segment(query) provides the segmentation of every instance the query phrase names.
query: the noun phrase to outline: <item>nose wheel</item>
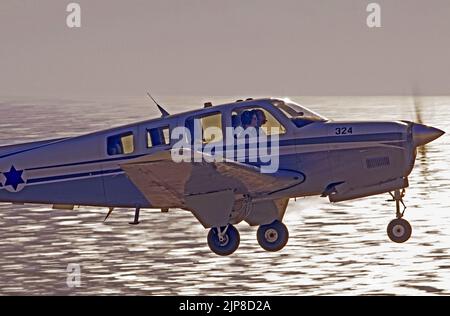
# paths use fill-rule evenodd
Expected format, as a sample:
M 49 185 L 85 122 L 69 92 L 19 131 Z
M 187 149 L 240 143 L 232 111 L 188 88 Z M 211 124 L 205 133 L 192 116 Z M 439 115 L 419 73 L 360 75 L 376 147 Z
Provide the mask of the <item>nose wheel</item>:
M 412 228 L 408 221 L 402 218 L 398 218 L 393 220 L 388 224 L 387 229 L 387 233 L 390 239 L 395 242 L 398 243 L 402 243 L 407 241 L 410 237 L 412 232 Z
M 209 232 L 207 237 L 208 245 L 213 252 L 217 254 L 222 256 L 226 256 L 232 254 L 239 246 L 240 240 L 240 236 L 238 230 L 232 225 L 230 224 L 224 227 L 215 227 L 211 228 Z
M 388 224 L 387 228 L 387 232 L 388 236 L 393 242 L 400 243 L 406 242 L 411 236 L 412 232 L 412 228 L 409 222 L 403 218 L 404 213 L 406 209 L 406 207 L 403 201 L 403 198 L 405 194 L 405 189 L 402 189 L 402 191 L 396 189 L 393 194 L 389 192 L 393 199 L 391 201 L 396 201 L 396 216 L 397 218 L 393 220 Z M 404 208 L 400 211 L 400 202 Z
M 257 239 L 260 246 L 267 251 L 274 252 L 282 249 L 287 243 L 289 236 L 288 230 L 286 226 L 281 222 L 276 220 L 270 224 L 260 226 L 257 231 Z

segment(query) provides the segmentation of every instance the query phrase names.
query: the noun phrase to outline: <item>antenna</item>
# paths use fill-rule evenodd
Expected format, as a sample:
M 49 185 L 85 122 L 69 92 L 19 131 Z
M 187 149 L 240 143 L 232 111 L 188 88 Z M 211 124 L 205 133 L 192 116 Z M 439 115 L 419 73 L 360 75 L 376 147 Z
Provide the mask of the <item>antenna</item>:
M 156 101 L 151 95 L 148 91 L 147 94 L 156 105 L 161 113 L 162 114 L 161 117 L 165 117 L 170 115 L 163 107 L 159 105 Z

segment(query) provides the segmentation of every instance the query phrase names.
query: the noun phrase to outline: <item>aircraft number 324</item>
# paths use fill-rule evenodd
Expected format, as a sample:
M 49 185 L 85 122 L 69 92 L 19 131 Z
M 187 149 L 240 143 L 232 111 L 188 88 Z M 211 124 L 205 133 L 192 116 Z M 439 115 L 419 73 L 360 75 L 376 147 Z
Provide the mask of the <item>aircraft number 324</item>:
M 352 127 L 337 127 L 339 128 L 335 128 L 335 134 L 337 135 L 341 135 L 352 134 Z

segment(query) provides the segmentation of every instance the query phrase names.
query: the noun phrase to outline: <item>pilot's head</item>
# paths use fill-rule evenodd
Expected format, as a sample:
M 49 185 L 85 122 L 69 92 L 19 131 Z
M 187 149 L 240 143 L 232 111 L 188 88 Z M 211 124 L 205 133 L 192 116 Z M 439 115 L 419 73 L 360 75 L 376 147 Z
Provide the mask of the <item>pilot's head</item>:
M 257 126 L 260 127 L 268 122 L 267 121 L 264 111 L 263 111 L 259 109 L 254 110 L 254 111 L 257 117 Z
M 244 111 L 241 115 L 241 119 L 242 127 L 246 128 L 250 126 L 252 126 L 253 122 L 254 124 L 256 120 L 256 117 L 252 111 Z M 255 119 L 252 118 L 255 117 Z

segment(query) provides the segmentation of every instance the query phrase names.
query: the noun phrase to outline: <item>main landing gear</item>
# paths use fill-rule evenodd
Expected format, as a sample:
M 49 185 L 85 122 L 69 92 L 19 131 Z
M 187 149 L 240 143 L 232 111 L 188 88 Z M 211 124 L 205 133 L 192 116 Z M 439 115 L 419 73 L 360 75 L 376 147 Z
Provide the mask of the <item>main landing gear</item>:
M 387 227 L 387 234 L 391 240 L 397 243 L 402 243 L 407 241 L 410 237 L 412 232 L 412 228 L 408 221 L 402 218 L 406 209 L 406 207 L 403 201 L 403 198 L 405 194 L 405 189 L 402 189 L 402 191 L 396 189 L 393 194 L 389 192 L 393 199 L 391 201 L 396 201 L 396 218 L 389 223 Z M 400 211 L 400 202 L 404 208 Z
M 215 227 L 210 230 L 208 234 L 207 241 L 208 239 L 208 245 L 212 251 L 219 255 L 226 256 L 231 254 L 238 248 L 240 241 L 240 236 L 238 231 L 233 225 L 229 224 L 224 227 Z
M 267 251 L 274 252 L 282 249 L 287 243 L 289 236 L 288 230 L 286 226 L 281 222 L 276 220 L 270 224 L 260 226 L 257 231 L 257 239 L 260 246 Z
M 210 229 L 207 239 L 208 245 L 213 252 L 219 255 L 226 256 L 231 254 L 239 247 L 240 237 L 238 230 L 233 225 L 229 224 L 224 227 L 214 227 Z M 288 228 L 281 222 L 275 219 L 271 224 L 261 225 L 257 231 L 257 239 L 260 246 L 267 251 L 273 252 L 281 250 L 287 243 L 289 237 Z

